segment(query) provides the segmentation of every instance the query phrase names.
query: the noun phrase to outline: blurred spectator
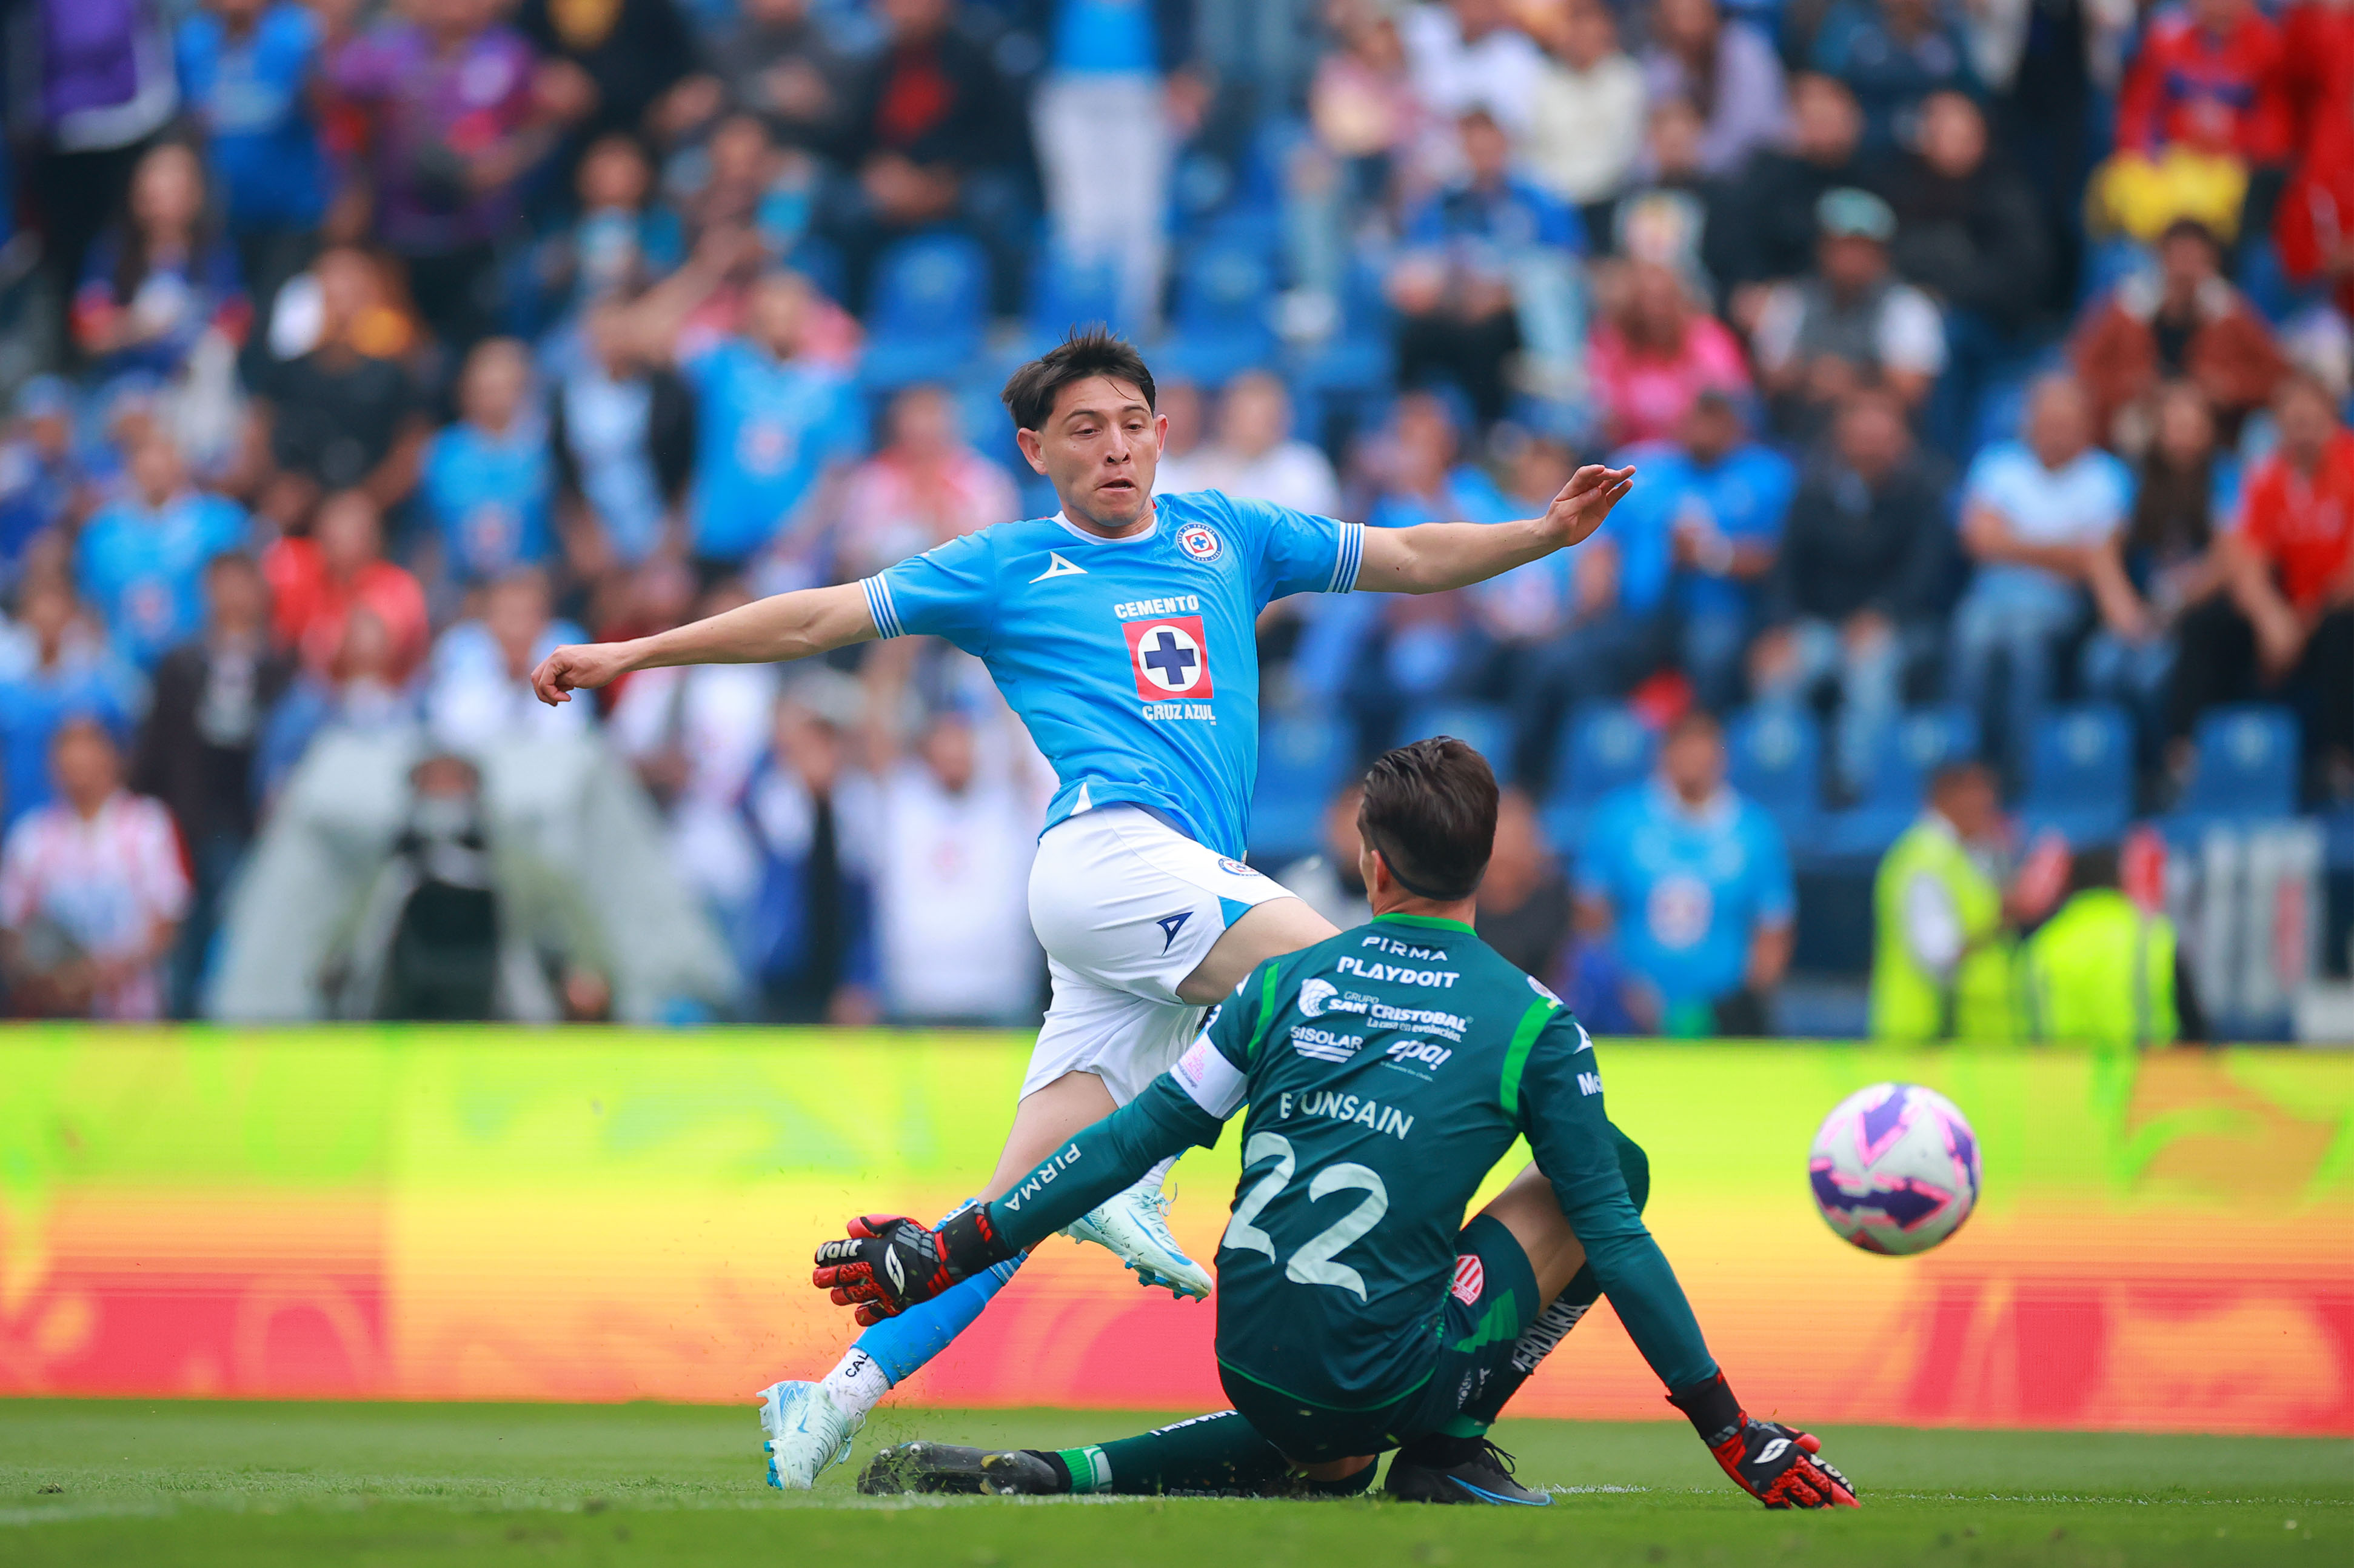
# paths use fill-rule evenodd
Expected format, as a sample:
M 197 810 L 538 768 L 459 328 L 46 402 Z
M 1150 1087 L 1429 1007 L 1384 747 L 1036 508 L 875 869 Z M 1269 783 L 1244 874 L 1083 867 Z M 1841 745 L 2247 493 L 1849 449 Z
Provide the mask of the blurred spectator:
M 1428 198 L 1405 224 L 1403 249 L 1389 278 L 1389 293 L 1399 313 L 1399 377 L 1407 386 L 1450 380 L 1463 389 L 1483 426 L 1503 416 L 1508 400 L 1507 361 L 1523 346 L 1523 322 L 1563 306 L 1554 296 L 1566 283 L 1553 267 L 1562 256 L 1585 249 L 1584 228 L 1575 212 L 1511 167 L 1511 144 L 1498 121 L 1484 111 L 1472 111 L 1458 122 L 1468 177 Z
M 654 172 L 644 145 L 630 133 L 611 131 L 590 143 L 581 155 L 574 177 L 579 213 L 567 228 L 544 243 L 538 261 L 540 280 L 558 303 L 584 303 L 611 293 L 635 291 L 673 270 L 684 258 L 684 238 L 676 212 L 654 203 Z
M 1809 62 L 1816 70 L 1842 80 L 1852 91 L 1863 114 L 1866 145 L 1883 148 L 1914 141 L 1915 114 L 1924 99 L 1939 90 L 1977 91 L 1967 43 L 1954 12 L 1939 0 L 1842 0 L 1831 9 L 1815 37 Z
M 1915 1042 L 1958 1040 L 1978 1044 L 2006 1043 L 2016 1035 L 2015 927 L 2002 883 L 2008 832 L 1993 772 L 1974 762 L 1945 766 L 1930 779 L 1922 816 L 1886 851 L 1874 875 L 1874 938 L 1869 1024 L 1872 1039 Z
M 1726 221 L 1741 200 L 1734 182 L 1707 174 L 1701 161 L 1702 125 L 1696 110 L 1684 99 L 1672 98 L 1652 102 L 1645 118 L 1646 150 L 1650 168 L 1649 178 L 1623 196 L 1607 211 L 1607 228 L 1612 251 L 1627 260 L 1666 267 L 1712 299 L 1721 279 L 1738 270 L 1738 264 L 1724 249 L 1738 234 Z
M 1320 149 L 1339 165 L 1330 172 L 1319 169 L 1305 190 L 1297 169 L 1292 185 L 1294 201 L 1312 193 L 1320 207 L 1319 221 L 1336 227 L 1385 203 L 1394 176 L 1426 139 L 1433 113 L 1418 97 L 1396 17 L 1383 8 L 1340 0 L 1331 20 L 1338 43 L 1320 58 L 1309 89 L 1308 113 Z M 1320 280 L 1328 288 L 1337 283 L 1337 276 Z
M 2186 708 L 2235 694 L 2232 687 L 2283 688 L 2304 713 L 2307 768 L 2324 799 L 2341 805 L 2354 799 L 2354 435 L 2340 424 L 2336 399 L 2315 377 L 2298 372 L 2285 378 L 2274 402 L 2281 437 L 2277 451 L 2249 474 L 2238 524 L 2223 535 L 2222 555 L 2233 601 L 2244 620 L 2202 622 L 2204 645 L 2184 649 L 2183 665 L 2194 683 Z
M 319 317 L 315 345 L 273 368 L 261 385 L 249 449 L 249 483 L 257 511 L 283 531 L 300 527 L 326 492 L 357 488 L 381 511 L 399 504 L 416 483 L 418 461 L 428 429 L 410 375 L 383 341 L 389 326 L 374 263 L 356 248 L 336 247 L 323 253 L 314 266 Z
M 1154 483 L 1156 493 L 1181 493 L 1208 487 L 1199 462 L 1208 449 L 1204 443 L 1206 418 L 1201 388 L 1188 377 L 1173 376 L 1157 385 L 1156 410 L 1167 423 Z
M 201 635 L 171 650 L 155 669 L 152 700 L 135 745 L 129 782 L 138 793 L 158 799 L 171 811 L 192 873 L 192 895 L 172 969 L 168 1009 L 175 1018 L 192 1018 L 223 895 L 258 828 L 256 762 L 265 720 L 292 678 L 293 660 L 270 645 L 269 587 L 250 556 L 230 552 L 214 556 L 205 567 L 206 626 Z
M 1451 124 L 1479 111 L 1517 134 L 1529 126 L 1532 101 L 1543 60 L 1534 44 L 1514 23 L 1511 8 L 1501 0 L 1426 0 L 1407 9 L 1402 29 L 1416 93 L 1425 109 L 1441 124 Z M 1457 169 L 1452 147 L 1444 149 L 1437 166 L 1442 174 Z
M 201 162 L 186 144 L 166 141 L 146 151 L 133 172 L 124 222 L 102 233 L 91 248 L 72 310 L 77 344 L 102 376 L 141 369 L 168 379 L 179 375 L 207 332 L 217 332 L 229 348 L 242 342 L 250 317 L 233 249 L 211 229 Z
M 213 181 L 247 290 L 264 323 L 280 286 L 307 264 L 334 193 L 334 181 L 313 109 L 312 81 L 320 65 L 322 27 L 313 9 L 293 0 L 213 0 L 181 21 L 176 40 L 180 78 L 192 116 L 202 128 Z
M 1763 381 L 1775 398 L 1785 427 L 1804 430 L 1814 427 L 1850 389 L 1876 378 L 1911 409 L 1919 408 L 1946 363 L 1944 330 L 1938 308 L 1925 294 L 1893 277 L 1887 250 L 1896 228 L 1887 203 L 1865 191 L 1841 187 L 1826 194 L 1816 206 L 1819 233 L 1817 271 L 1801 281 L 1774 285 L 1759 310 L 1752 342 Z
M 1293 412 L 1288 392 L 1280 377 L 1267 371 L 1253 369 L 1229 381 L 1219 400 L 1215 442 L 1195 451 L 1188 473 L 1197 488 L 1219 490 L 1236 498 L 1262 501 L 1316 515 L 1337 516 L 1341 506 L 1338 482 L 1331 461 L 1320 448 L 1293 436 Z
M 769 1022 L 854 1024 L 875 1019 L 878 969 L 871 854 L 881 840 L 878 805 L 872 782 L 851 768 L 848 734 L 857 724 L 854 690 L 844 702 L 818 687 L 797 686 L 777 707 L 771 751 L 760 760 L 745 792 L 743 810 L 758 851 L 758 890 L 739 927 L 739 951 L 756 992 L 758 1016 Z
M 830 466 L 851 456 L 862 442 L 856 408 L 844 376 L 804 356 L 805 337 L 814 307 L 811 284 L 799 274 L 779 271 L 762 276 L 750 293 L 742 334 L 692 354 L 679 367 L 695 397 L 696 459 L 688 524 L 690 548 L 707 581 L 733 571 L 790 527 Z M 708 273 L 684 285 L 687 293 L 708 291 Z
M 1055 245 L 1078 265 L 1105 264 L 1118 271 L 1122 317 L 1149 328 L 1157 322 L 1165 261 L 1170 177 L 1179 140 L 1197 125 L 1209 99 L 1207 87 L 1193 69 L 1195 27 L 1193 0 L 1050 0 L 1044 69 L 1032 99 L 1033 124 Z
M 1466 678 L 1475 689 L 1465 693 L 1493 700 L 1509 699 L 1525 671 L 1543 659 L 1540 651 L 1569 627 L 1576 609 L 1572 588 L 1577 577 L 1573 552 L 1555 552 L 1464 590 L 1472 610 L 1473 625 L 1487 644 L 1469 650 L 1485 668 L 1467 667 Z M 1482 504 L 1494 509 L 1473 516 L 1478 520 L 1542 514 L 1576 471 L 1576 459 L 1562 442 L 1545 437 L 1520 436 L 1509 449 L 1504 496 L 1486 493 Z M 1496 758 L 1509 771 L 1513 758 Z
M 1652 12 L 1650 40 L 1641 58 L 1650 99 L 1681 98 L 1691 102 L 1702 117 L 1702 164 L 1710 175 L 1735 174 L 1755 152 L 1777 141 L 1784 133 L 1787 113 L 1782 68 L 1768 39 L 1746 21 L 1724 19 L 1715 0 L 1659 0 Z
M 1352 780 L 1342 787 L 1327 804 L 1322 817 L 1323 850 L 1284 866 L 1277 879 L 1339 929 L 1347 930 L 1372 919 L 1364 885 L 1360 873 L 1361 840 L 1359 831 L 1359 815 L 1363 794 L 1362 782 Z
M 2234 438 L 2244 415 L 2265 403 L 2285 364 L 2264 319 L 2221 273 L 2222 248 L 2211 231 L 2194 220 L 2182 219 L 2168 227 L 2157 246 L 2157 275 L 2132 274 L 2088 308 L 2069 345 L 2071 360 L 2093 400 L 2096 430 L 2102 438 L 2137 450 L 2147 439 L 2147 411 L 2137 407 L 2162 379 L 2189 378 L 2208 396 L 2227 441 Z M 2120 415 L 2136 416 L 2121 427 Z
M 563 0 L 522 0 L 513 12 L 514 25 L 539 54 L 537 90 L 551 111 L 584 142 L 610 132 L 663 135 L 677 125 L 689 103 L 716 105 L 717 82 L 707 79 L 687 85 L 700 60 L 693 34 L 674 0 L 610 0 L 586 5 Z
M 555 389 L 547 440 L 555 480 L 558 522 L 574 571 L 592 580 L 613 566 L 635 567 L 674 534 L 684 535 L 678 519 L 696 456 L 693 396 L 675 372 L 643 355 L 630 329 L 627 306 L 608 301 L 591 307 L 586 324 L 586 350 Z
M 20 592 L 16 626 L 29 644 L 26 664 L 0 681 L 0 782 L 5 782 L 5 821 L 10 823 L 50 800 L 49 746 L 58 727 L 73 717 L 95 717 L 115 730 L 128 730 L 136 694 L 136 677 L 110 656 L 101 635 L 82 619 L 71 588 L 61 576 L 28 578 Z
M 652 669 L 633 674 L 612 706 L 608 739 L 632 765 L 648 793 L 667 817 L 673 860 L 685 879 L 717 910 L 737 909 L 757 892 L 757 859 L 747 843 L 739 807 L 747 783 L 773 738 L 780 673 L 776 666 L 720 664 Z M 698 620 L 725 612 L 751 601 L 740 580 L 730 578 L 716 585 L 694 607 Z
M 938 224 L 962 222 L 985 244 L 1002 248 L 1013 218 L 1010 191 L 998 173 L 1014 155 L 1007 136 L 1019 123 L 995 67 L 981 46 L 955 26 L 952 0 L 879 0 L 887 35 L 884 46 L 845 88 L 846 105 L 835 154 L 846 175 L 830 196 L 825 229 L 842 249 L 847 270 L 847 305 L 863 314 L 874 262 L 886 244 Z
M 1948 363 L 1937 390 L 1941 445 L 1950 451 L 1965 451 L 1975 442 L 1973 422 L 1985 385 L 2004 366 L 2021 355 L 2020 330 L 2042 305 L 2049 249 L 2034 190 L 2018 173 L 1990 154 L 1987 121 L 1973 100 L 1957 90 L 1934 92 L 1920 104 L 1913 149 L 1892 155 L 1874 182 L 1894 212 L 1897 231 L 1889 255 L 1895 273 L 1943 304 Z
M 142 668 L 152 667 L 167 649 L 196 632 L 202 620 L 201 582 L 204 564 L 218 554 L 247 546 L 250 521 L 236 503 L 193 489 L 178 448 L 167 434 L 151 427 L 128 454 L 130 493 L 95 514 L 82 530 L 77 547 L 77 575 L 85 592 L 111 630 L 118 651 Z
M 1616 196 L 1625 185 L 1642 149 L 1647 95 L 1642 69 L 1620 47 L 1615 17 L 1602 0 L 1572 0 L 1549 17 L 1543 41 L 1548 58 L 1534 84 L 1522 152 L 1533 177 L 1565 203 L 1586 207 Z
M 75 398 L 71 387 L 58 376 L 37 376 L 27 382 L 16 393 L 12 421 L 0 439 L 0 588 L 16 583 L 35 539 L 78 524 L 94 498 L 74 443 Z
M 408 291 L 418 313 L 449 349 L 460 355 L 492 330 L 498 285 L 494 243 L 516 216 L 519 180 L 549 145 L 534 95 L 535 61 L 530 44 L 501 21 L 503 0 L 412 0 L 404 16 L 385 20 L 333 53 L 326 79 L 344 100 L 370 113 L 370 168 L 376 234 L 406 262 Z
M 43 220 L 41 259 L 61 307 L 82 280 L 87 250 L 98 232 L 121 211 L 134 165 L 153 137 L 165 129 L 181 107 L 167 10 L 155 0 L 42 0 L 13 10 L 9 57 L 18 77 L 9 84 L 13 140 L 27 150 L 27 182 Z
M 2154 397 L 2153 437 L 2142 464 L 2127 526 L 2090 559 L 2090 581 L 2104 627 L 2084 648 L 2079 677 L 2087 695 L 2119 702 L 2137 716 L 2144 769 L 2154 769 L 2162 738 L 2179 750 L 2190 723 L 2169 702 L 2181 630 L 2186 622 L 2230 615 L 2221 556 L 2214 547 L 2221 519 L 2229 519 L 2237 505 L 2237 464 L 2218 450 L 2214 421 L 2204 396 L 2191 384 L 2175 381 Z
M 1616 535 L 1605 532 L 1569 553 L 1567 605 L 1563 625 L 1553 636 L 1530 647 L 1510 674 L 1510 705 L 1513 712 L 1517 778 L 1535 788 L 1560 781 L 1552 776 L 1564 720 L 1583 704 L 1625 698 L 1657 664 L 1660 652 L 1658 605 L 1631 603 L 1623 585 L 1623 554 Z
M 835 580 L 854 580 L 981 527 L 1017 517 L 1020 499 L 1010 475 L 964 440 L 957 403 L 944 387 L 920 386 L 899 392 L 889 408 L 885 445 L 852 472 L 840 495 L 834 567 Z
M 1939 620 L 1955 565 L 1947 524 L 1949 471 L 1915 447 L 1900 401 L 1883 389 L 1866 388 L 1850 395 L 1840 410 L 1829 444 L 1808 466 L 1791 503 L 1767 590 L 1769 630 L 1759 638 L 1751 654 L 1752 685 L 1761 702 L 1804 703 L 1825 681 L 1837 680 L 1840 700 L 1838 758 L 1842 775 L 1852 786 L 1900 706 L 1906 663 L 1941 642 Z
M 419 493 L 426 515 L 438 534 L 444 571 L 454 583 L 478 585 L 517 567 L 546 562 L 555 546 L 550 516 L 551 478 L 546 429 L 530 397 L 532 371 L 525 346 L 514 339 L 498 338 L 480 342 L 467 357 L 459 386 L 460 419 L 434 434 L 422 457 Z
M 850 70 L 821 26 L 810 19 L 808 0 L 744 0 L 733 23 L 712 37 L 706 50 L 710 69 L 721 78 L 733 104 L 761 116 L 779 143 L 814 152 L 823 150 L 832 141 L 843 106 L 839 91 Z
M 1580 931 L 1595 938 L 1608 934 L 1623 964 L 1643 989 L 1638 1020 L 1651 1031 L 1681 1037 L 1770 1033 L 1767 1008 L 1792 953 L 1795 895 L 1784 842 L 1770 816 L 1725 785 L 1726 755 L 1719 725 L 1706 713 L 1693 712 L 1674 724 L 1661 743 L 1658 778 L 1619 792 L 1596 812 L 1576 859 L 1576 920 Z
M 550 738 L 587 729 L 592 714 L 588 704 L 576 702 L 552 707 L 538 701 L 530 684 L 530 673 L 556 646 L 584 641 L 580 628 L 552 619 L 546 577 L 534 567 L 514 568 L 492 584 L 482 598 L 480 620 L 453 623 L 436 641 L 425 696 L 426 718 L 436 743 L 453 751 L 476 752 L 500 742 Z
M 1588 355 L 1588 375 L 1608 442 L 1621 444 L 1665 440 L 1679 431 L 1698 397 L 1712 392 L 1734 397 L 1750 390 L 1745 361 L 1739 343 L 1723 324 L 1704 312 L 1687 281 L 1659 261 L 1629 262 L 1614 287 L 1611 307 L 1596 320 Z
M 58 728 L 49 750 L 58 799 L 23 817 L 9 829 L 0 858 L 0 968 L 5 968 L 14 1011 L 29 1015 L 144 1022 L 164 1016 L 161 961 L 173 947 L 190 894 L 171 819 L 160 804 L 123 789 L 116 742 L 102 723 L 85 717 L 69 719 Z
M 2283 19 L 2284 51 L 2296 130 L 2290 142 L 2299 160 L 2275 207 L 2274 238 L 2285 274 L 2298 288 L 2327 285 L 2340 316 L 2354 320 L 2354 116 L 2341 111 L 2354 98 L 2354 12 L 2345 5 L 2309 2 L 2290 7 Z
M 332 494 L 320 505 L 310 535 L 284 537 L 267 550 L 261 565 L 273 592 L 273 620 L 280 642 L 293 649 L 306 669 L 323 678 L 345 652 L 347 622 L 357 609 L 366 609 L 391 641 L 385 675 L 393 685 L 403 683 L 426 652 L 429 622 L 423 590 L 410 572 L 384 559 L 381 514 L 365 492 L 354 490 Z
M 265 724 L 256 761 L 264 804 L 274 801 L 316 737 L 333 729 L 368 733 L 413 726 L 419 715 L 396 636 L 370 606 L 362 602 L 340 619 L 340 639 L 324 668 L 301 671 Z
M 2253 166 L 2278 161 L 2289 153 L 2290 119 L 2279 33 L 2250 0 L 2190 0 L 2188 5 L 2159 9 L 2152 16 L 2119 94 L 2116 141 L 2120 150 L 2154 156 L 2171 144 L 2236 157 Z
M 880 852 L 875 875 L 883 1009 L 894 1021 L 1007 1025 L 1035 1017 L 1044 965 L 1027 920 L 1027 891 L 1037 814 L 1010 779 L 982 776 L 971 718 L 946 711 L 930 718 L 917 739 L 915 757 L 890 768 L 881 784 Z
M 1866 171 L 1859 154 L 1863 122 L 1852 94 L 1836 78 L 1804 72 L 1792 79 L 1791 132 L 1787 148 L 1761 147 L 1740 170 L 1718 227 L 1723 238 L 1712 253 L 1727 259 L 1716 280 L 1721 288 L 1737 291 L 1732 314 L 1737 324 L 1752 329 L 1765 297 L 1754 285 L 1797 278 L 1810 270 L 1818 249 L 1819 201 L 1832 190 L 1862 185 Z
M 1500 797 L 1493 851 L 1479 889 L 1475 926 L 1480 938 L 1514 966 L 1532 975 L 1552 973 L 1570 928 L 1572 910 L 1569 888 L 1545 839 L 1530 797 L 1519 789 L 1506 789 Z
M 2020 439 L 1989 447 L 1974 461 L 1965 483 L 1959 535 L 1978 570 L 1954 620 L 1951 683 L 1953 697 L 1979 716 L 1995 752 L 2015 768 L 2023 765 L 2036 720 L 2054 690 L 2059 645 L 2084 623 L 2085 586 L 2096 556 L 2110 549 L 2125 524 L 2132 494 L 2132 476 L 2115 458 L 2094 446 L 2090 413 L 2084 389 L 2062 373 L 2041 378 L 2031 390 Z M 2005 708 L 1999 725 L 1989 705 L 1996 662 L 2005 665 Z
M 1645 584 L 1667 577 L 1681 662 L 1702 706 L 1727 711 L 1739 700 L 1743 656 L 1762 610 L 1758 591 L 1773 568 L 1796 481 L 1791 463 L 1778 453 L 1750 438 L 1739 405 L 1721 392 L 1708 391 L 1695 398 L 1679 423 L 1675 439 L 1617 454 L 1615 464 L 1635 463 L 1640 481 L 1612 515 L 1611 533 L 1625 542 L 1629 582 Z M 1645 588 L 1631 594 L 1639 600 L 1660 591 Z

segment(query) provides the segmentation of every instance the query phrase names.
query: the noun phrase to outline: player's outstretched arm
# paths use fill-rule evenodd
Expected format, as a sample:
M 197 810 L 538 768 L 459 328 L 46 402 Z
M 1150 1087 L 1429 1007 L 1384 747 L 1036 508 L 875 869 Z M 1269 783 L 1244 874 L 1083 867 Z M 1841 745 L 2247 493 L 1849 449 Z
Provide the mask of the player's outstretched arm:
M 1635 470 L 1586 465 L 1575 473 L 1541 517 L 1498 524 L 1437 523 L 1399 529 L 1365 529 L 1356 588 L 1361 591 L 1437 592 L 1478 583 L 1588 538 L 1631 488 Z
M 850 1222 L 846 1237 L 819 1246 L 811 1281 L 838 1305 L 854 1306 L 857 1322 L 871 1327 L 1036 1244 L 1131 1185 L 1158 1161 L 1194 1143 L 1213 1142 L 1225 1118 L 1205 1109 L 1172 1074 L 1165 1073 L 1134 1101 L 1081 1131 L 993 1202 L 973 1201 L 934 1229 L 902 1215 L 864 1215 Z M 1188 1057 L 1210 1047 L 1201 1041 Z
M 776 595 L 670 630 L 626 641 L 561 646 L 553 652 L 535 669 L 531 679 L 537 697 L 552 706 L 567 701 L 572 691 L 601 688 L 625 673 L 642 669 L 695 664 L 776 662 L 806 657 L 875 637 L 877 631 L 862 587 L 854 583 Z

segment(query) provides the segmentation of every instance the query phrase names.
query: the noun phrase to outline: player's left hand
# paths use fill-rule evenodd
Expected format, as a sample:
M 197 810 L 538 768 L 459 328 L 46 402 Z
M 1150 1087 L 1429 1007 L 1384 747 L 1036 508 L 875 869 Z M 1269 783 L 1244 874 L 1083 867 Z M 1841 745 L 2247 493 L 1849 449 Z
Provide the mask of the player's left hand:
M 1821 1442 L 1812 1436 L 1776 1422 L 1756 1420 L 1741 1409 L 1721 1373 L 1705 1383 L 1670 1392 L 1670 1401 L 1686 1413 L 1721 1466 L 1736 1484 L 1769 1509 L 1861 1507 L 1853 1487 L 1838 1468 L 1819 1457 Z
M 944 1292 L 957 1283 L 1013 1254 L 989 1224 L 986 1205 L 977 1202 L 957 1212 L 936 1231 L 903 1215 L 864 1215 L 848 1222 L 846 1238 L 823 1244 L 816 1250 L 812 1282 L 838 1305 L 855 1306 L 855 1321 L 866 1328 Z
M 1614 470 L 1596 463 L 1579 468 L 1548 506 L 1546 523 L 1561 533 L 1564 546 L 1579 545 L 1597 530 L 1614 505 L 1629 492 L 1636 470 L 1633 466 Z

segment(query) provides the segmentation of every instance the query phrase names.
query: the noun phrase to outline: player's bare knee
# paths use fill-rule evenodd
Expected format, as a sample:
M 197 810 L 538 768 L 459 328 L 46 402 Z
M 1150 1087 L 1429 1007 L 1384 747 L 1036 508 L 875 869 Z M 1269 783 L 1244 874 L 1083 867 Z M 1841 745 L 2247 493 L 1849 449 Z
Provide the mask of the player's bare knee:
M 1564 1287 L 1585 1262 L 1585 1250 L 1561 1209 L 1549 1180 L 1531 1163 L 1480 1211 L 1502 1224 L 1522 1247 L 1536 1277 L 1540 1300 L 1548 1302 Z
M 1257 905 L 1244 914 L 1222 934 L 1200 963 L 1175 989 L 1181 1000 L 1199 1006 L 1223 1001 L 1262 960 L 1298 950 L 1335 935 L 1338 929 L 1299 897 L 1285 896 Z

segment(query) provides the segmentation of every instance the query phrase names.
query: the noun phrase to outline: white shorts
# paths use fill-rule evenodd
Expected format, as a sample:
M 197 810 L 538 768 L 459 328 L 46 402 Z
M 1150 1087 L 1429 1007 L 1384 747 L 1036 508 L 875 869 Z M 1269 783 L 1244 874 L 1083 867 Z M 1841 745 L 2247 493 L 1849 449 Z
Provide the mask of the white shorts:
M 1073 815 L 1040 839 L 1028 885 L 1034 931 L 1049 957 L 1053 995 L 1022 1090 L 1025 1097 L 1073 1070 L 1101 1076 L 1116 1104 L 1126 1105 L 1173 1063 L 1197 1034 L 1205 1009 L 1179 1000 L 1175 989 L 1202 961 L 1228 926 L 1252 906 L 1293 895 L 1271 878 L 1196 842 L 1140 807 L 1118 802 Z

